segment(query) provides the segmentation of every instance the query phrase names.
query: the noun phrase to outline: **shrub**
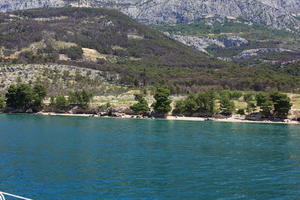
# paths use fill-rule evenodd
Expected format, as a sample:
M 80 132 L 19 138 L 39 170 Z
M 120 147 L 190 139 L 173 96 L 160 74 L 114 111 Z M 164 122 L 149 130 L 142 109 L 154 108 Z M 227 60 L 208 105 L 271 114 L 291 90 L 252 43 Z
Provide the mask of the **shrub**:
M 60 96 L 58 96 L 54 98 L 54 102 L 51 103 L 53 103 L 52 106 L 53 106 L 57 109 L 61 111 L 64 111 L 68 106 L 68 102 L 66 98 L 62 95 Z
M 71 57 L 71 60 L 77 60 L 82 58 L 83 52 L 81 47 L 77 46 L 75 46 L 65 49 L 60 50 L 61 55 L 62 54 L 66 54 L 70 59 Z
M 245 110 L 243 109 L 238 109 L 237 114 L 241 115 L 245 115 Z
M 139 94 L 135 94 L 135 100 L 139 102 L 135 104 L 130 107 L 136 114 L 146 114 L 149 110 L 148 102 L 146 100 L 143 95 Z

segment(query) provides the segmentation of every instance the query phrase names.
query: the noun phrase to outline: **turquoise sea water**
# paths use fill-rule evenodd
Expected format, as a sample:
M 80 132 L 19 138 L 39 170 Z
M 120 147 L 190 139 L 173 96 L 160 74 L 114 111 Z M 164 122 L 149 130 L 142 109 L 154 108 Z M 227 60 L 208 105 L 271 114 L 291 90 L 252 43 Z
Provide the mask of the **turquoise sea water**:
M 81 200 L 118 199 L 129 200 L 133 199 L 204 200 L 216 199 L 223 200 L 243 199 L 270 200 L 293 200 L 300 199 L 300 126 L 292 125 L 271 125 L 207 122 L 170 121 L 158 120 L 132 120 L 67 117 L 56 117 L 25 115 L 0 115 L 0 191 L 12 193 L 35 199 L 50 200 Z

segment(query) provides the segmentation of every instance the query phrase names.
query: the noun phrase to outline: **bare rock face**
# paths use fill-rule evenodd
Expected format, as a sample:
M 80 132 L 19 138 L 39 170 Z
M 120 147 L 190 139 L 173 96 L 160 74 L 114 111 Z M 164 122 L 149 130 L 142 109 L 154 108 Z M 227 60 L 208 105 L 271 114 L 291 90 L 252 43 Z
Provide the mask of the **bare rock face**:
M 300 15 L 300 1 L 298 0 L 258 0 L 261 2 L 265 4 L 275 8 L 284 10 L 295 14 L 296 15 Z
M 191 36 L 173 35 L 175 34 L 164 33 L 168 36 L 186 45 L 208 54 L 206 50 L 207 47 L 214 45 L 223 48 L 236 46 L 237 47 L 247 45 L 249 42 L 245 39 L 238 36 L 225 36 L 218 38 L 201 37 Z
M 252 22 L 271 26 L 279 29 L 283 28 L 294 29 L 300 29 L 300 20 L 296 16 L 300 11 L 299 0 L 21 0 L 0 0 L 0 11 L 7 11 L 32 8 L 43 7 L 77 6 L 80 7 L 84 6 L 93 7 L 109 7 L 118 9 L 141 22 L 155 24 L 168 24 L 190 22 L 202 17 L 216 15 L 234 17 L 241 17 Z
M 66 2 L 63 0 L 0 0 L 0 11 L 4 12 L 16 10 L 30 9 L 33 8 L 39 8 L 58 7 L 62 7 L 66 5 Z
M 238 55 L 234 57 L 235 59 L 239 60 L 246 59 L 263 54 L 271 53 L 286 52 L 291 52 L 291 50 L 279 48 L 258 48 L 260 49 L 255 49 L 245 50 Z

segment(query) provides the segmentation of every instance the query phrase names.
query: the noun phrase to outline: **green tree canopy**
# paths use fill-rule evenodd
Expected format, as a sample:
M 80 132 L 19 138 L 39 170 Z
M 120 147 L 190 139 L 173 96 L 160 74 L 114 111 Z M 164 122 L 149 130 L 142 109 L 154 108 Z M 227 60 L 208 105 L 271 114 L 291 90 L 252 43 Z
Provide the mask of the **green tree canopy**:
M 279 93 L 280 92 L 275 92 L 270 95 L 272 102 L 273 100 L 274 106 L 274 116 L 280 118 L 284 119 L 287 118 L 288 114 L 292 107 L 291 99 L 285 94 Z
M 1 96 L 0 97 L 0 110 L 4 109 L 5 107 L 5 98 Z
M 46 97 L 47 93 L 46 89 L 45 88 L 42 84 L 37 84 L 32 88 L 30 85 L 26 84 L 20 83 L 16 85 L 11 85 L 8 89 L 7 93 L 6 94 L 6 106 L 10 108 L 26 110 L 30 108 L 36 111 L 42 108 L 44 98 Z
M 139 102 L 135 104 L 130 107 L 135 113 L 140 114 L 146 114 L 149 110 L 148 102 L 146 100 L 142 94 L 135 94 L 135 100 Z
M 65 110 L 68 106 L 68 102 L 66 98 L 62 95 L 61 95 L 59 96 L 58 96 L 54 98 L 53 99 L 51 105 L 55 107 L 57 109 L 61 111 Z
M 9 87 L 7 92 L 6 95 L 6 103 L 7 107 L 15 109 L 20 109 L 25 110 L 31 108 L 33 101 L 33 91 L 31 87 L 29 85 L 23 84 L 19 83 L 21 84 L 14 85 L 14 84 Z
M 84 108 L 88 106 L 88 102 L 89 104 L 90 102 L 91 101 L 93 97 L 92 93 L 89 92 L 83 89 L 84 90 L 78 91 L 74 91 L 76 92 L 70 91 L 68 95 L 69 95 L 69 97 L 68 99 L 70 104 L 77 104 Z
M 163 116 L 164 116 L 169 112 L 172 110 L 171 105 L 169 105 L 173 102 L 169 99 L 170 94 L 170 90 L 165 88 L 157 88 L 157 90 L 154 96 L 156 102 L 153 103 L 152 106 L 156 114 Z
M 229 99 L 229 98 L 225 96 L 226 97 L 222 97 L 220 101 L 220 106 L 221 114 L 228 116 L 233 114 L 233 113 L 235 109 L 235 107 L 234 102 Z

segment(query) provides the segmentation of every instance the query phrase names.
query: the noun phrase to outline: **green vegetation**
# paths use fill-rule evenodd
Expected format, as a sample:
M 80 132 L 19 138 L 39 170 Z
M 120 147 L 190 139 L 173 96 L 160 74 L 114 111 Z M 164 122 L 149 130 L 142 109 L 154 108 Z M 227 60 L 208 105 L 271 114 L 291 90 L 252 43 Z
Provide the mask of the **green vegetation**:
M 274 116 L 280 118 L 284 119 L 287 118 L 289 112 L 292 106 L 290 98 L 285 94 L 280 93 L 276 92 L 274 94 L 273 92 L 270 96 L 271 99 L 274 104 Z
M 295 92 L 299 91 L 300 78 L 296 73 L 267 66 L 253 66 L 239 65 L 209 57 L 203 54 L 169 38 L 161 33 L 135 21 L 115 10 L 95 8 L 62 8 L 56 9 L 51 8 L 20 11 L 14 12 L 15 18 L 7 14 L 0 15 L 0 42 L 3 53 L 0 57 L 1 64 L 26 63 L 37 63 L 42 64 L 55 63 L 99 70 L 107 74 L 118 74 L 117 79 L 108 75 L 104 77 L 110 81 L 114 80 L 123 86 L 142 87 L 154 86 L 158 83 L 163 83 L 175 89 L 170 92 L 178 94 L 186 94 L 190 92 L 196 92 L 212 90 L 218 91 L 227 88 L 232 90 L 265 91 L 278 91 Z M 86 88 L 94 92 L 98 86 L 100 82 L 78 73 L 75 81 L 80 84 L 74 85 L 70 75 L 62 77 L 66 87 L 75 90 Z M 51 92 L 59 85 L 60 79 L 56 74 L 52 74 L 54 79 L 50 84 L 57 84 L 51 88 Z M 288 38 L 285 34 L 279 34 L 283 37 Z M 211 32 L 218 32 L 217 28 Z M 62 93 L 63 88 L 57 93 Z M 228 26 L 230 31 L 232 26 Z M 253 31 L 258 29 L 254 27 Z
M 260 111 L 262 114 L 264 118 L 270 118 L 270 117 L 282 119 L 288 118 L 287 117 L 292 107 L 291 99 L 285 94 L 279 93 L 280 92 L 275 92 L 270 94 L 264 93 L 259 93 L 256 95 L 256 99 L 257 105 L 261 109 Z
M 144 97 L 143 95 L 139 94 L 135 94 L 135 100 L 139 102 L 135 104 L 130 107 L 130 109 L 131 109 L 137 114 L 147 114 L 148 111 L 149 113 L 149 108 L 148 103 Z
M 0 97 L 0 110 L 3 110 L 5 107 L 5 98 L 1 96 Z
M 28 85 L 20 83 L 19 84 L 10 86 L 6 94 L 6 106 L 11 109 L 18 109 L 22 112 L 26 111 L 27 109 L 31 109 L 34 111 L 36 111 L 42 108 L 42 103 L 44 99 L 46 96 L 46 90 L 43 86 L 39 84 L 34 86 L 33 88 L 29 85 Z
M 92 99 L 93 96 L 92 93 L 89 92 L 83 89 L 84 90 L 78 91 L 74 91 L 76 92 L 70 91 L 69 93 L 69 97 L 68 101 L 70 104 L 74 104 L 78 105 L 83 108 L 87 108 L 88 106 L 88 105 Z
M 66 49 L 62 49 L 60 52 L 61 54 L 65 54 L 72 60 L 76 60 L 81 59 L 83 55 L 83 51 L 82 48 L 81 48 L 77 46 L 74 46 Z
M 292 107 L 291 99 L 285 94 L 280 93 L 276 92 L 270 94 L 261 92 L 256 94 L 252 93 L 242 93 L 235 91 L 225 90 L 218 93 L 210 92 L 203 92 L 196 94 L 190 94 L 187 98 L 177 101 L 174 109 L 172 114 L 176 115 L 208 117 L 212 117 L 219 113 L 220 114 L 226 116 L 230 116 L 235 113 L 241 115 L 251 114 L 256 112 L 258 107 L 261 114 L 263 118 L 286 119 Z M 237 99 L 241 100 L 243 96 L 247 107 L 243 108 L 238 108 L 236 111 L 236 105 Z M 231 94 L 238 94 L 236 95 L 229 95 Z
M 221 96 L 220 103 L 220 108 L 221 114 L 226 116 L 230 116 L 234 113 L 235 109 L 235 105 L 233 101 L 231 101 L 229 97 L 225 96 Z
M 170 90 L 166 88 L 157 88 L 157 90 L 154 96 L 154 99 L 157 101 L 153 103 L 152 106 L 156 115 L 160 116 L 164 116 L 173 109 L 172 108 L 170 104 L 173 102 L 169 99 L 170 94 Z
M 55 108 L 55 109 L 59 111 L 63 111 L 66 110 L 69 104 L 67 100 L 64 96 L 61 95 L 56 97 L 51 97 L 51 99 L 50 106 Z
M 202 92 L 198 94 L 190 94 L 186 99 L 175 102 L 177 103 L 173 112 L 175 114 L 181 114 L 189 116 L 204 116 L 208 117 L 209 116 L 213 116 L 216 112 L 215 99 L 216 101 L 216 94 L 212 92 Z

